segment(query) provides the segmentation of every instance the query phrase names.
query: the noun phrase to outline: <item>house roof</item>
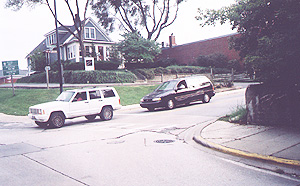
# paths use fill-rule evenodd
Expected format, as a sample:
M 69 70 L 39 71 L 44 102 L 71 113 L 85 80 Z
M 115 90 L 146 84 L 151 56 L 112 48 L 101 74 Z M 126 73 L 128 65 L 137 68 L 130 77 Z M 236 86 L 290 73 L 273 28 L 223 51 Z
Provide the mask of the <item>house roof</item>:
M 215 37 L 202 40 L 192 42 L 179 45 L 172 46 L 172 48 L 180 47 L 193 44 L 197 43 L 201 43 L 207 41 L 217 39 L 224 38 L 232 36 L 239 35 L 239 33 L 233 33 L 231 34 L 223 35 Z M 169 47 L 165 47 L 163 48 L 161 49 L 163 50 L 171 48 Z
M 84 42 L 89 42 L 89 41 L 105 43 L 114 43 L 93 19 L 89 17 L 86 21 L 85 23 L 85 27 L 93 27 L 95 28 L 97 33 L 100 33 L 95 35 L 97 36 L 96 40 L 94 40 L 84 39 Z M 58 27 L 59 37 L 59 42 L 61 46 L 65 45 L 75 40 L 77 40 L 68 30 L 68 29 L 72 32 L 76 34 L 77 34 L 77 32 L 75 27 L 74 25 L 72 26 L 67 26 L 63 27 L 63 26 Z M 48 49 L 46 44 L 46 40 L 47 36 L 48 36 L 55 33 L 56 29 L 53 30 L 45 34 L 45 39 L 27 55 L 26 58 L 27 58 L 32 55 L 35 51 L 39 50 L 44 51 Z

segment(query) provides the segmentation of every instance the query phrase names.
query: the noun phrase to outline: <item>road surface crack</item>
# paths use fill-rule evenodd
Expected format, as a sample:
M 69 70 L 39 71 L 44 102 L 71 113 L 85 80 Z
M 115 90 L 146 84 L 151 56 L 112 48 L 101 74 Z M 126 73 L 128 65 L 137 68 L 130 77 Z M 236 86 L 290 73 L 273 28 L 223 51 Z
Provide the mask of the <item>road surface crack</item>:
M 43 166 L 44 167 L 45 167 L 64 176 L 73 180 L 84 185 L 90 185 L 88 184 L 83 182 L 73 177 L 66 174 L 51 167 L 32 158 L 30 158 L 30 157 L 26 155 L 21 155 L 28 159 Z

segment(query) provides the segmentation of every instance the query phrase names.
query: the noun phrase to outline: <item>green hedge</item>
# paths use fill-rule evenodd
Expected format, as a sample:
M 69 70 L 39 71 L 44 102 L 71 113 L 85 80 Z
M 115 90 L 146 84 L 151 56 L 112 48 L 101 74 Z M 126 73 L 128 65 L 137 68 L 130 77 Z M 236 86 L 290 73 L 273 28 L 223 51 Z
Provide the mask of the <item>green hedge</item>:
M 75 84 L 96 83 L 131 83 L 135 82 L 137 78 L 133 73 L 121 70 L 111 71 L 98 71 L 94 70 L 96 71 L 64 71 L 64 77 L 65 83 Z M 18 80 L 17 82 L 20 83 L 46 83 L 46 76 L 44 71 L 43 73 L 31 75 Z M 49 77 L 50 83 L 59 83 L 59 76 L 58 72 L 53 72 L 49 71 Z
M 95 61 L 95 70 L 117 70 L 120 64 L 120 62 L 110 61 Z M 79 70 L 84 70 L 85 68 L 85 66 L 83 62 L 78 62 L 62 61 L 63 69 L 66 70 L 74 70 L 72 71 Z M 53 71 L 57 71 L 59 70 L 59 66 L 57 61 L 52 64 L 51 65 L 51 70 Z
M 146 69 L 135 69 L 131 71 L 140 79 L 144 79 L 142 80 L 148 79 L 152 79 L 156 76 L 154 75 L 169 74 L 204 74 L 212 72 L 210 71 L 212 70 L 208 67 L 187 66 L 186 66 L 169 66 L 165 68 L 162 67 Z M 227 69 L 221 68 L 213 68 L 213 73 L 215 74 L 226 73 L 230 73 L 231 71 Z

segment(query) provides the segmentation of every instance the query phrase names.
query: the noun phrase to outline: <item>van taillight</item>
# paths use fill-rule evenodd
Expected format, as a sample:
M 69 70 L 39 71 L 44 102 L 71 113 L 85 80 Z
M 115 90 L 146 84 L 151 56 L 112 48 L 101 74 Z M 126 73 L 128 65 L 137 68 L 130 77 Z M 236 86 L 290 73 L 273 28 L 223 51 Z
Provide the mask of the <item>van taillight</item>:
M 119 104 L 121 104 L 120 98 L 119 100 Z

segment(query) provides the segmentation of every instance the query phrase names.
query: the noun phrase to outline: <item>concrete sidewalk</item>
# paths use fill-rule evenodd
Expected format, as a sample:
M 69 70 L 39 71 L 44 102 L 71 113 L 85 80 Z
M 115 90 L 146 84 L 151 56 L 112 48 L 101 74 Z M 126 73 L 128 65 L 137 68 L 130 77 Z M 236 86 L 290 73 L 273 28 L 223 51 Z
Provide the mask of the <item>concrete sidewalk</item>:
M 274 162 L 282 164 L 295 166 L 299 168 L 300 166 L 300 134 L 299 130 L 286 129 L 273 127 L 250 125 L 240 125 L 221 121 L 217 121 L 203 127 L 196 132 L 194 138 L 195 141 L 207 147 L 223 152 L 239 156 L 256 159 Z

